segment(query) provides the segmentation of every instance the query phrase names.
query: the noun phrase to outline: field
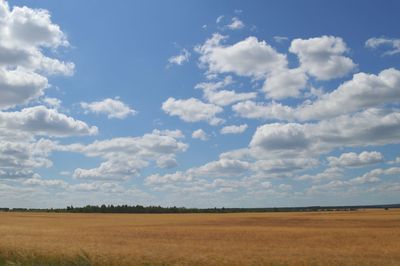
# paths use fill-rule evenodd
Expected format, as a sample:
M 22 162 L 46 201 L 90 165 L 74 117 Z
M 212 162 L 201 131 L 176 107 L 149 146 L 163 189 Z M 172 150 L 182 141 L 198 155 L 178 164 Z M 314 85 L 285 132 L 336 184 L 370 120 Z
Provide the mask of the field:
M 362 210 L 353 212 L 268 213 L 204 214 L 96 214 L 42 213 L 0 213 L 0 265 L 230 265 L 400 265 L 400 210 Z

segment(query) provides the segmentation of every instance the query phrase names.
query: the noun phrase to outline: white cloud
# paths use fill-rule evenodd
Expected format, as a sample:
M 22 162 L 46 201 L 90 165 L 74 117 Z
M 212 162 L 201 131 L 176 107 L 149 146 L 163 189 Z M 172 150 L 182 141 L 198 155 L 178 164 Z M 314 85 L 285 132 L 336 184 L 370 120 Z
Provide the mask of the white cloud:
M 240 116 L 243 117 L 253 119 L 271 119 L 290 120 L 294 120 L 296 117 L 295 108 L 288 106 L 283 105 L 279 103 L 274 102 L 267 104 L 261 103 L 257 103 L 253 101 L 248 100 L 243 102 L 240 102 L 232 106 L 232 110 Z
M 378 38 L 371 38 L 366 41 L 365 46 L 369 48 L 376 49 L 382 46 L 387 46 L 391 47 L 391 49 L 383 53 L 383 55 L 394 55 L 400 53 L 400 39 L 379 38 Z
M 223 109 L 217 105 L 205 103 L 197 99 L 193 98 L 182 100 L 177 99 L 170 97 L 162 104 L 162 108 L 164 112 L 171 116 L 177 116 L 181 119 L 187 122 L 194 122 L 205 121 L 212 125 L 217 125 L 222 123 L 224 121 L 220 118 L 216 117 L 217 114 L 223 111 Z
M 240 176 L 245 172 L 249 170 L 251 164 L 247 162 L 238 160 L 223 159 L 219 159 L 219 160 L 211 162 L 197 168 L 195 168 L 189 171 L 192 175 L 198 176 L 213 177 L 221 177 Z
M 252 99 L 256 98 L 257 94 L 255 92 L 243 93 L 238 93 L 234 91 L 230 90 L 221 90 L 217 91 L 207 90 L 208 91 L 204 91 L 203 97 L 209 102 L 220 106 L 225 106 L 230 105 L 236 102 Z
M 190 175 L 186 175 L 186 174 L 179 171 L 178 172 L 174 172 L 176 173 L 162 175 L 158 174 L 154 174 L 147 177 L 146 176 L 145 182 L 147 185 L 160 184 L 170 183 L 171 182 L 188 181 L 192 180 L 192 177 Z
M 308 134 L 307 130 L 304 125 L 297 124 L 293 123 L 283 124 L 274 123 L 272 124 L 268 124 L 258 127 L 252 138 L 250 145 L 252 147 L 259 147 L 265 150 L 284 150 L 307 149 L 311 144 L 311 140 Z
M 221 15 L 217 17 L 216 22 L 218 24 L 223 20 L 224 16 L 225 15 Z
M 94 135 L 98 133 L 97 127 L 93 126 L 91 127 L 82 121 L 73 118 L 61 113 L 54 109 L 49 109 L 43 106 L 36 106 L 34 107 L 25 108 L 20 111 L 10 112 L 0 112 L 0 128 L 4 128 L 6 130 L 12 130 L 25 132 L 37 135 L 61 137 L 69 136 L 90 135 Z
M 196 47 L 196 51 L 200 53 L 200 62 L 203 66 L 208 68 L 208 74 L 230 73 L 234 73 L 240 76 L 247 76 L 257 78 L 265 78 L 266 75 L 278 70 L 286 69 L 287 65 L 286 55 L 280 54 L 273 48 L 264 41 L 260 41 L 255 37 L 252 36 L 245 39 L 232 45 L 224 45 L 220 43 L 228 37 L 216 33 L 201 46 Z
M 56 143 L 52 141 L 43 139 L 34 142 L 29 140 L 11 141 L 4 140 L 0 141 L 0 179 L 9 179 L 30 178 L 35 176 L 34 170 L 38 168 L 47 168 L 52 166 L 52 162 L 48 158 L 52 151 L 56 149 Z
M 63 180 L 57 179 L 43 179 L 37 176 L 32 176 L 34 177 L 24 180 L 23 183 L 24 185 L 33 186 L 41 186 L 57 188 L 62 188 L 64 189 L 68 187 L 68 183 Z
M 47 168 L 52 166 L 52 162 L 49 158 L 52 151 L 58 149 L 58 143 L 47 139 L 38 139 L 38 136 L 55 137 L 63 137 L 93 135 L 98 133 L 97 127 L 88 125 L 84 122 L 63 114 L 58 111 L 61 101 L 55 98 L 43 97 L 45 90 L 49 87 L 48 76 L 58 74 L 69 76 L 74 73 L 74 63 L 61 61 L 56 58 L 58 50 L 61 46 L 68 47 L 69 45 L 66 35 L 61 31 L 60 27 L 52 22 L 48 10 L 14 6 L 11 9 L 7 2 L 0 0 L 0 111 L 0 134 L 0 179 L 25 179 L 30 178 L 25 185 L 36 185 L 40 184 L 50 186 L 57 183 L 50 180 L 41 180 L 39 176 L 35 171 L 39 168 Z M 55 109 L 50 109 L 42 105 L 9 111 L 5 110 L 36 102 L 41 102 Z
M 400 167 L 392 167 L 390 168 L 384 169 L 380 168 L 374 169 L 364 174 L 363 177 L 377 177 L 383 175 L 395 175 L 400 174 Z
M 203 98 L 209 102 L 221 106 L 225 106 L 230 105 L 236 102 L 241 101 L 252 99 L 256 97 L 257 93 L 253 92 L 245 93 L 238 93 L 232 90 L 219 90 L 233 83 L 232 76 L 226 76 L 223 81 L 213 82 L 206 82 L 200 83 L 195 86 L 196 89 L 203 89 Z
M 216 82 L 204 82 L 197 84 L 196 83 L 195 89 L 201 89 L 205 91 L 217 91 L 217 90 L 225 87 L 234 83 L 232 76 L 226 76 L 224 79 Z
M 344 115 L 336 117 L 332 119 L 324 120 L 314 123 L 301 124 L 295 123 L 286 123 L 288 124 L 276 123 L 268 124 L 258 127 L 250 143 L 250 148 L 261 149 L 268 152 L 277 151 L 295 152 L 297 151 L 308 152 L 319 152 L 329 151 L 335 148 L 342 147 L 348 147 L 391 144 L 399 142 L 400 133 L 400 113 L 397 111 L 391 111 L 380 109 L 369 109 L 352 115 Z
M 60 108 L 62 101 L 60 99 L 56 98 L 48 97 L 46 97 L 42 99 L 42 102 L 51 108 L 55 108 L 56 109 Z
M 208 137 L 204 130 L 200 129 L 193 131 L 192 136 L 192 138 L 199 139 L 203 141 L 209 140 L 208 139 Z
M 269 189 L 273 188 L 273 186 L 271 182 L 269 181 L 264 181 L 266 182 L 262 182 L 261 185 L 264 189 Z
M 230 24 L 226 26 L 228 27 L 228 28 L 232 30 L 236 30 L 241 29 L 245 27 L 245 25 L 239 18 L 235 17 L 233 17 Z
M 394 160 L 387 162 L 390 164 L 400 164 L 400 156 L 398 158 L 397 156 Z
M 392 102 L 398 102 L 400 99 L 400 71 L 391 68 L 382 71 L 377 75 L 362 73 L 355 74 L 351 80 L 343 83 L 334 91 L 323 96 L 315 102 L 308 105 L 301 106 L 299 110 L 301 114 L 301 119 L 310 119 L 331 117 L 356 111 L 366 108 L 377 106 Z
M 310 180 L 314 182 L 320 182 L 330 180 L 334 180 L 341 179 L 343 176 L 343 170 L 339 168 L 335 167 L 331 167 L 324 170 L 324 171 L 313 175 L 311 174 L 307 174 L 295 177 L 296 180 Z
M 293 158 L 286 158 L 283 157 L 279 158 L 269 159 L 263 160 L 265 159 L 257 160 L 252 164 L 252 170 L 260 175 L 267 176 L 273 174 L 279 174 L 286 173 L 293 174 L 295 171 L 307 169 L 315 167 L 319 164 L 318 160 L 311 158 L 303 158 L 299 157 Z
M 4 24 L 4 19 L 7 20 L 9 29 L 9 34 L 18 44 L 27 45 L 57 47 L 61 45 L 67 46 L 68 42 L 64 33 L 60 29 L 58 25 L 52 23 L 50 15 L 48 11 L 43 9 L 32 9 L 25 6 L 23 7 L 14 7 L 11 12 L 6 10 L 9 16 L 4 16 L 2 21 Z
M 101 163 L 97 168 L 88 169 L 76 168 L 73 174 L 73 177 L 79 179 L 93 179 L 97 180 L 101 179 L 108 180 L 125 180 L 139 175 L 139 170 L 149 165 L 148 163 L 142 160 L 128 160 L 116 158 L 117 159 L 110 159 L 106 161 Z
M 200 192 L 209 191 L 214 188 L 216 193 L 221 188 L 230 188 L 236 190 L 240 188 L 251 190 L 259 187 L 267 179 L 279 177 L 290 176 L 294 172 L 317 166 L 319 160 L 307 158 L 289 158 L 281 159 L 259 160 L 253 158 L 249 160 L 236 159 L 221 155 L 219 160 L 209 162 L 198 167 L 189 168 L 185 172 L 180 171 L 163 175 L 156 174 L 146 177 L 145 181 L 146 185 L 152 186 L 157 190 L 164 190 Z M 288 189 L 286 186 L 279 189 Z M 209 181 L 210 177 L 213 180 Z M 237 178 L 241 178 L 239 181 Z
M 273 38 L 276 42 L 280 43 L 286 41 L 290 40 L 289 39 L 288 37 L 284 36 L 274 36 Z
M 174 173 L 162 175 L 158 174 L 147 176 L 144 182 L 148 185 L 153 185 L 170 183 L 175 182 L 187 182 L 191 181 L 196 182 L 195 179 L 202 177 L 210 177 L 217 178 L 221 177 L 240 176 L 250 170 L 251 163 L 238 160 L 224 159 L 219 160 L 210 162 L 199 167 L 190 168 L 184 172 L 178 171 Z
M 38 74 L 32 72 L 19 69 L 11 70 L 0 69 L 0 110 L 9 108 L 21 104 L 26 104 L 32 100 L 37 98 L 44 94 L 44 90 L 48 87 L 48 82 L 46 78 Z
M 147 167 L 151 161 L 156 162 L 158 166 L 164 168 L 173 167 L 176 165 L 175 154 L 186 150 L 188 145 L 178 140 L 184 135 L 178 130 L 173 131 L 169 130 L 159 131 L 161 130 L 153 130 L 153 132 L 144 135 L 140 137 L 131 137 L 115 138 L 107 140 L 96 141 L 88 145 L 74 144 L 59 147 L 59 150 L 82 153 L 90 157 L 100 157 L 105 160 L 96 168 L 88 169 L 77 168 L 74 172 L 73 177 L 80 179 L 125 180 L 137 176 L 143 168 Z
M 289 51 L 296 54 L 299 58 L 301 67 L 311 75 L 320 80 L 330 80 L 330 79 L 342 77 L 353 71 L 356 65 L 350 58 L 344 56 L 343 54 L 347 52 L 348 48 L 342 38 L 330 36 L 323 36 L 319 37 L 306 39 L 294 39 L 291 44 Z
M 284 191 L 288 191 L 293 189 L 292 185 L 286 184 L 282 184 L 278 185 L 278 187 L 279 189 Z
M 307 189 L 307 194 L 312 194 L 321 193 L 326 194 L 326 192 L 329 192 L 339 190 L 349 186 L 349 182 L 344 181 L 340 180 L 333 180 L 328 183 L 319 185 L 314 185 Z
M 268 97 L 272 99 L 281 99 L 289 97 L 298 97 L 301 89 L 305 88 L 307 81 L 307 77 L 302 69 L 290 69 L 281 71 L 273 74 L 268 77 L 264 84 L 263 89 Z
M 346 167 L 356 167 L 361 166 L 378 163 L 383 161 L 384 157 L 383 156 L 380 152 L 372 151 L 373 152 L 364 151 L 359 154 L 354 153 L 354 152 L 345 153 L 341 154 L 339 157 L 335 157 L 331 156 L 326 158 L 331 166 Z
M 221 134 L 239 134 L 244 132 L 247 128 L 248 127 L 247 124 L 244 124 L 240 125 L 232 125 L 223 127 L 220 131 Z
M 396 175 L 400 174 L 400 167 L 391 167 L 393 168 L 384 169 L 380 168 L 374 169 L 368 172 L 361 176 L 354 178 L 350 180 L 350 184 L 360 184 L 373 183 L 380 182 L 381 180 L 381 176 L 386 175 Z
M 59 47 L 69 45 L 66 36 L 61 30 L 59 26 L 51 22 L 51 18 L 49 12 L 43 9 L 33 9 L 26 7 L 22 7 L 14 6 L 11 10 L 6 1 L 0 1 L 0 32 L 2 37 L 0 41 L 0 109 L 6 109 L 18 105 L 27 103 L 43 95 L 44 91 L 48 86 L 47 78 L 43 75 L 61 74 L 64 75 L 72 75 L 74 70 L 74 64 L 70 62 L 62 62 L 57 59 L 49 57 L 52 53 L 47 53 L 49 47 L 53 50 Z
M 367 176 L 362 176 L 351 179 L 350 182 L 352 184 L 359 184 L 374 183 L 379 182 L 382 180 L 378 177 L 374 176 L 370 176 L 366 175 Z
M 186 62 L 188 62 L 191 54 L 190 53 L 187 49 L 182 49 L 179 55 L 173 56 L 168 59 L 169 64 L 172 64 L 181 65 Z
M 135 115 L 137 112 L 133 109 L 128 106 L 128 105 L 117 99 L 105 98 L 107 99 L 105 99 L 101 101 L 89 103 L 83 102 L 80 103 L 81 107 L 87 112 L 91 112 L 101 114 L 106 114 L 109 119 L 113 118 L 122 119 L 123 119 L 130 115 Z
M 156 162 L 157 166 L 161 168 L 165 168 L 168 169 L 176 167 L 178 164 L 176 158 L 175 159 L 174 155 L 164 155 L 166 156 L 161 156 Z
M 64 176 L 71 176 L 71 172 L 67 171 L 62 171 L 58 173 L 61 175 Z
M 273 102 L 269 104 L 263 104 L 247 101 L 236 104 L 232 107 L 235 112 L 244 117 L 251 118 L 290 120 L 302 120 L 300 121 L 319 119 L 325 119 L 348 113 L 356 112 L 363 109 L 391 103 L 396 103 L 400 101 L 400 71 L 396 69 L 390 68 L 382 71 L 377 75 L 362 73 L 355 74 L 352 79 L 343 83 L 335 90 L 329 93 L 323 95 L 313 102 L 307 101 L 297 107 L 292 107 Z

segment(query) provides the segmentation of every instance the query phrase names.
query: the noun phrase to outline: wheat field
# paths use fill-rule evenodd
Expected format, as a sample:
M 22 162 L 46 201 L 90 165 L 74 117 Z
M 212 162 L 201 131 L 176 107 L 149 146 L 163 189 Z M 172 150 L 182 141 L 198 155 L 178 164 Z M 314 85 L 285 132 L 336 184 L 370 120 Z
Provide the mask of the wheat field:
M 254 213 L 214 214 L 83 214 L 61 213 L 0 213 L 0 264 L 19 265 L 400 265 L 400 210 L 361 210 L 353 212 Z

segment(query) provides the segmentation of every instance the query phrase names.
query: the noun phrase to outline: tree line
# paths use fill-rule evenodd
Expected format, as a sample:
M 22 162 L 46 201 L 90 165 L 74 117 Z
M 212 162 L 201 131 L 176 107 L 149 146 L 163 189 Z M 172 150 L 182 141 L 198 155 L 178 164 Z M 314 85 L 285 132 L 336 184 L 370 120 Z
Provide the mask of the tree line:
M 224 208 L 226 207 L 218 208 L 217 207 L 211 208 L 190 208 L 173 206 L 173 207 L 152 206 L 132 205 L 104 205 L 88 205 L 81 207 L 68 206 L 65 208 L 50 208 L 46 209 L 32 208 L 0 208 L 0 211 L 11 212 L 49 212 L 72 213 L 228 213 L 251 212 L 299 212 L 322 211 L 355 211 L 359 208 L 348 206 L 322 207 L 324 206 L 299 207 L 289 207 L 257 208 Z

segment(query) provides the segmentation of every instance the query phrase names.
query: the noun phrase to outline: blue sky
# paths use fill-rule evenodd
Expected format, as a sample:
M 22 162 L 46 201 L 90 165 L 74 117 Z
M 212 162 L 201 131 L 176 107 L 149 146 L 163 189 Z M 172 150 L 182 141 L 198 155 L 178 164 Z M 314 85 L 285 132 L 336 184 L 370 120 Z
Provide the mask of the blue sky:
M 83 1 L 0 1 L 0 201 L 2 205 L 12 207 L 63 207 L 67 205 L 105 204 L 133 204 L 199 207 L 251 207 L 399 203 L 400 179 L 400 109 L 400 40 L 398 11 L 400 4 L 396 1 L 354 1 L 344 4 L 331 1 L 171 1 Z

